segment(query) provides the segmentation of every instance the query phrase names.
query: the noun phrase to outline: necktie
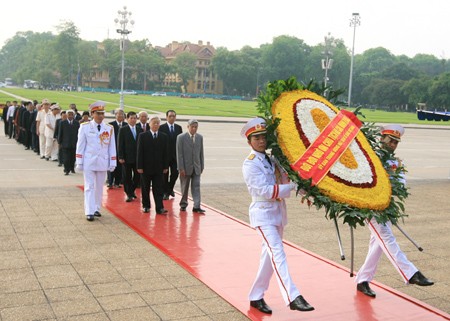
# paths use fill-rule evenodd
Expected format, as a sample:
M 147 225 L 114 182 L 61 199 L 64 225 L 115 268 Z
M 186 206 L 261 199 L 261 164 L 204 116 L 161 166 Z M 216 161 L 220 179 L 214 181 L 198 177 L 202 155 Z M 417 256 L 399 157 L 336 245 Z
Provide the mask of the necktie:
M 72 125 L 72 121 L 69 121 L 69 125 Z
M 143 130 L 144 133 L 146 130 L 146 124 L 142 124 L 141 122 L 141 126 Z
M 172 136 L 174 133 L 174 129 L 172 124 L 170 127 L 170 132 Z
M 155 132 L 153 135 L 154 139 L 158 138 L 157 137 L 157 134 Z
M 131 129 L 134 139 L 136 139 L 136 132 L 135 127 L 131 127 Z
M 100 123 L 97 127 L 98 129 L 99 132 L 101 128 L 101 127 Z
M 191 135 L 192 142 L 195 143 L 195 136 L 193 135 Z
M 265 153 L 265 158 L 270 165 L 272 166 L 271 160 L 270 159 L 268 155 L 266 154 Z

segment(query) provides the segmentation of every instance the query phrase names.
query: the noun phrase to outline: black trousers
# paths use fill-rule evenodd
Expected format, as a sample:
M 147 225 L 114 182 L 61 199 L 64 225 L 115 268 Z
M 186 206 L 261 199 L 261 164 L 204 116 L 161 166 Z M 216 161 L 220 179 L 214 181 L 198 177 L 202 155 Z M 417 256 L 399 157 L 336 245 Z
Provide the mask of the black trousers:
M 74 148 L 62 148 L 61 150 L 63 165 L 64 163 L 64 172 L 66 173 L 74 170 L 76 157 L 75 152 L 76 154 L 76 149 Z
M 169 164 L 169 170 L 168 172 L 164 174 L 164 193 L 167 194 L 171 194 L 175 185 L 177 179 L 179 175 L 179 173 L 177 169 L 177 164 L 176 159 L 172 159 Z M 170 177 L 169 175 L 170 172 Z
M 9 122 L 6 118 L 6 115 L 3 115 L 4 123 L 4 130 L 5 136 L 9 136 Z
M 119 166 L 116 166 L 115 170 L 113 172 L 109 172 L 107 173 L 108 183 L 110 185 L 120 185 L 122 182 L 122 165 L 121 167 L 119 163 Z
M 156 211 L 162 210 L 163 206 L 163 173 L 149 174 L 144 172 L 141 176 L 141 182 L 142 202 L 142 206 L 145 207 L 150 208 L 150 184 L 152 187 L 152 192 L 155 204 Z
M 140 178 L 140 174 L 137 172 L 136 165 L 135 163 L 125 163 L 122 165 L 123 179 L 124 191 L 129 198 L 135 194 L 135 190 L 139 183 Z

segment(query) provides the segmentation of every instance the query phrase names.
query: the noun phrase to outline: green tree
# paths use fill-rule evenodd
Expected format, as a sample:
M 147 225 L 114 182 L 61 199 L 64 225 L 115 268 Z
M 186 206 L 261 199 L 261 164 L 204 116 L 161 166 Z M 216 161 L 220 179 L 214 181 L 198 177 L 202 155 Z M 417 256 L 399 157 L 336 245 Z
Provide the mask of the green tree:
M 52 52 L 54 55 L 55 62 L 61 81 L 65 82 L 71 85 L 73 85 L 74 76 L 76 76 L 76 69 L 78 64 L 77 59 L 77 45 L 80 39 L 79 36 L 79 31 L 72 21 L 66 21 L 57 26 L 59 33 L 56 37 Z
M 187 52 L 183 52 L 176 56 L 174 63 L 175 69 L 178 75 L 182 80 L 184 90 L 188 89 L 187 88 L 188 81 L 194 78 L 196 71 L 196 66 L 197 58 L 194 54 Z
M 442 110 L 447 110 L 450 106 L 450 73 L 445 73 L 440 75 L 436 80 L 435 79 L 429 89 L 430 105 L 435 108 Z
M 293 76 L 300 80 L 305 81 L 305 65 L 311 48 L 303 42 L 303 40 L 293 37 L 284 35 L 274 38 L 272 44 L 261 46 L 262 52 L 262 59 L 263 73 L 265 77 L 265 80 L 269 81 L 279 79 L 286 79 Z
M 432 79 L 428 77 L 424 76 L 420 78 L 415 78 L 411 79 L 405 83 L 401 89 L 404 94 L 408 97 L 408 104 L 412 106 L 417 107 L 417 103 L 428 103 L 429 99 L 429 89 L 432 83 Z

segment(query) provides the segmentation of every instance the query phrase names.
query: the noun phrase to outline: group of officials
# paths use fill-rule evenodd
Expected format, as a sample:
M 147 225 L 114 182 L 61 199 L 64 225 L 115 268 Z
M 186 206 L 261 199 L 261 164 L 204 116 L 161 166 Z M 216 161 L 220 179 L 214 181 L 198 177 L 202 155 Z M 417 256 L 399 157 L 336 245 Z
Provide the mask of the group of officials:
M 42 157 L 41 159 L 58 162 L 58 166 L 62 167 L 64 165 L 64 174 L 69 176 L 69 172 L 75 173 L 74 169 L 75 157 L 75 151 L 80 118 L 82 116 L 77 112 L 75 104 L 71 104 L 68 111 L 61 111 L 61 107 L 56 103 L 50 103 L 48 99 L 44 99 L 41 104 L 35 101 L 22 101 L 20 104 L 16 101 L 7 101 L 3 108 L 3 114 L 5 136 L 16 140 L 19 144 L 23 144 L 26 150 L 31 150 Z
M 180 125 L 175 124 L 176 114 L 174 110 L 167 111 L 166 116 L 167 122 L 161 126 L 161 119 L 156 115 L 149 117 L 147 113 L 143 111 L 138 115 L 132 111 L 127 113 L 125 122 L 125 115 L 122 110 L 117 110 L 115 122 L 104 123 L 105 102 L 99 101 L 90 105 L 90 111 L 92 120 L 81 125 L 78 134 L 76 149 L 76 157 L 77 171 L 84 171 L 85 197 L 85 214 L 88 221 L 93 221 L 96 217 L 100 217 L 103 184 L 108 175 L 108 184 L 109 188 L 119 187 L 122 180 L 127 203 L 137 198 L 136 188 L 141 187 L 142 211 L 149 214 L 151 208 L 150 191 L 152 192 L 156 214 L 165 215 L 168 211 L 164 207 L 163 201 L 175 196 L 173 188 L 179 175 L 181 184 L 182 196 L 180 203 L 180 211 L 187 211 L 189 186 L 194 201 L 193 212 L 202 213 L 206 212 L 201 207 L 200 176 L 204 168 L 203 137 L 197 133 L 198 121 L 194 119 L 188 121 L 187 132 L 183 133 Z

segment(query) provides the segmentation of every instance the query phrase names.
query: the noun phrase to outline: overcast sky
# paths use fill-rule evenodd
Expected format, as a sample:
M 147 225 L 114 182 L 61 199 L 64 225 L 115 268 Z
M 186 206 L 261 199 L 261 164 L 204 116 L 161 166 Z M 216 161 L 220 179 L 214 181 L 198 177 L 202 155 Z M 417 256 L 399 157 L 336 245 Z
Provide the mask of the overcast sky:
M 85 40 L 103 40 L 107 38 L 118 38 L 114 21 L 125 4 L 131 12 L 135 23 L 129 38 L 133 40 L 148 39 L 153 45 L 164 46 L 173 41 L 209 41 L 215 47 L 226 47 L 230 50 L 241 49 L 245 44 L 256 48 L 265 43 L 271 43 L 273 38 L 280 35 L 288 35 L 303 39 L 306 44 L 313 46 L 323 42 L 324 36 L 330 32 L 333 37 L 343 39 L 348 48 L 352 48 L 353 29 L 349 24 L 353 13 L 360 13 L 361 25 L 356 28 L 355 53 L 359 54 L 368 49 L 381 46 L 389 50 L 395 55 L 404 54 L 412 58 L 416 53 L 431 54 L 439 58 L 450 59 L 450 1 L 444 0 L 411 1 L 399 0 L 341 0 L 304 1 L 300 0 L 228 0 L 224 1 L 204 0 L 174 0 L 170 1 L 116 0 L 101 1 L 89 0 L 60 1 L 52 0 L 9 0 L 2 2 L 2 26 L 0 30 L 0 46 L 3 46 L 6 40 L 13 37 L 17 31 L 52 32 L 56 34 L 55 26 L 64 20 L 74 22 L 80 31 L 80 37 Z

